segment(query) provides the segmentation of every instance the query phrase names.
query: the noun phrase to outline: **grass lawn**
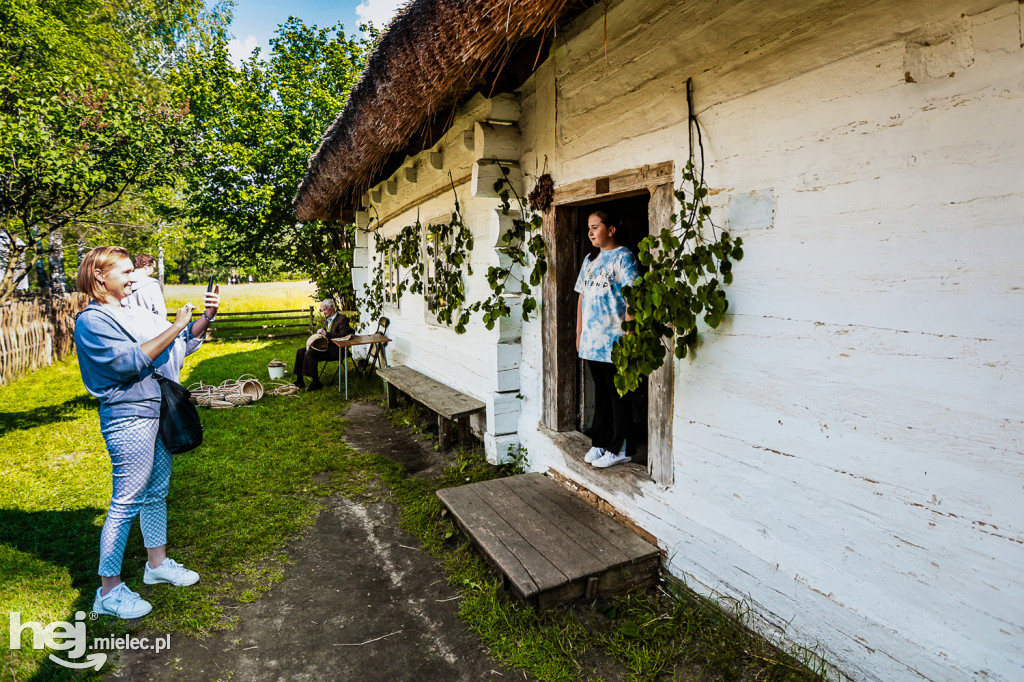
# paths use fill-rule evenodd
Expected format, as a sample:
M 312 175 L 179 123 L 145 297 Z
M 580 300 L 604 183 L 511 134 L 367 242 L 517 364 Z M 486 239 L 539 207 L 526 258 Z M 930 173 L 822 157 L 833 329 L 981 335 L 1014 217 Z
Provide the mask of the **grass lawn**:
M 307 309 L 312 305 L 317 312 L 319 302 L 316 296 L 315 285 L 310 282 L 259 282 L 261 283 L 231 285 L 220 283 L 221 312 L 249 312 L 263 310 L 276 310 Z M 165 301 L 169 312 L 189 302 L 201 307 L 206 284 L 195 285 L 166 285 L 164 291 Z
M 480 449 L 460 452 L 442 476 L 432 479 L 408 477 L 400 465 L 379 455 L 357 453 L 343 441 L 338 416 L 346 407 L 338 392 L 327 390 L 291 397 L 267 395 L 252 406 L 230 410 L 203 410 L 204 446 L 175 459 L 168 505 L 169 554 L 203 574 L 201 583 L 185 591 L 142 586 L 142 568 L 146 557 L 136 523 L 125 554 L 123 578 L 155 606 L 153 612 L 136 625 L 104 617 L 87 624 L 88 638 L 132 633 L 137 628 L 194 636 L 232 625 L 230 606 L 254 600 L 281 578 L 289 560 L 281 547 L 315 520 L 321 497 L 332 494 L 391 500 L 400 506 L 402 522 L 444 566 L 452 584 L 463 587 L 459 613 L 497 660 L 545 680 L 580 680 L 594 655 L 615 662 L 631 680 L 671 679 L 684 670 L 690 679 L 729 680 L 823 680 L 743 629 L 735 620 L 681 586 L 669 586 L 591 605 L 540 613 L 515 601 L 446 516 L 434 491 L 503 474 L 484 462 Z M 98 679 L 96 671 L 76 672 L 55 665 L 31 646 L 31 633 L 24 632 L 20 651 L 7 648 L 7 612 L 20 611 L 22 622 L 73 621 L 76 611 L 90 612 L 96 588 L 99 534 L 110 497 L 110 465 L 99 429 L 96 403 L 82 387 L 76 360 L 71 358 L 0 389 L 0 680 Z M 268 360 L 292 357 L 293 341 L 225 342 L 207 345 L 186 360 L 182 383 L 216 383 L 248 373 L 265 380 Z M 351 376 L 353 398 L 381 400 L 379 381 Z M 415 407 L 391 413 L 397 425 L 423 424 Z
M 280 576 L 281 564 L 269 559 L 282 543 L 311 522 L 317 510 L 317 497 L 332 492 L 332 483 L 314 474 L 337 470 L 340 457 L 355 454 L 340 439 L 335 416 L 343 406 L 338 393 L 327 390 L 297 397 L 266 396 L 251 407 L 228 410 L 203 410 L 204 446 L 175 460 L 168 509 L 169 554 L 201 572 L 204 580 L 190 590 L 146 590 L 154 609 L 144 625 L 172 632 L 199 634 L 226 622 L 222 605 L 254 599 Z M 83 388 L 74 357 L 0 389 L 0 570 L 0 614 L 20 610 L 22 622 L 73 621 L 76 610 L 90 612 L 96 587 L 99 534 L 110 497 L 110 464 L 99 429 L 97 403 Z M 287 357 L 295 342 L 235 342 L 207 345 L 187 360 L 182 381 L 216 383 L 248 373 L 266 378 L 266 364 L 274 357 Z M 45 662 L 45 653 L 31 649 L 31 633 L 24 633 L 22 651 L 7 650 L 7 624 L 3 623 L 4 648 L 0 650 L 0 679 L 29 680 L 42 666 L 44 677 L 58 679 L 72 672 Z M 145 554 L 136 523 L 123 563 L 123 578 L 138 592 Z M 89 637 L 128 633 L 133 626 L 102 618 L 88 625 Z M 374 381 L 362 388 L 364 393 L 379 385 Z

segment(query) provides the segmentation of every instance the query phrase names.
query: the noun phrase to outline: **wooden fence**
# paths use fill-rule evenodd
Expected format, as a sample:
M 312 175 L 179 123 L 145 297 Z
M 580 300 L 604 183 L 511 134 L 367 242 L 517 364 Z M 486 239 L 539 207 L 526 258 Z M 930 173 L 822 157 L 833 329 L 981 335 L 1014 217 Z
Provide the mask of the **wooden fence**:
M 216 322 L 212 324 L 207 336 L 207 341 L 227 341 L 265 339 L 277 339 L 295 337 L 307 337 L 316 330 L 315 307 L 289 310 L 218 313 Z M 341 313 L 352 316 L 356 313 L 343 311 Z M 175 314 L 169 313 L 168 319 L 173 320 Z
M 305 337 L 312 333 L 314 322 L 314 307 L 306 309 L 271 311 L 259 311 L 232 313 L 218 313 L 216 321 L 211 326 L 206 340 L 219 341 L 249 340 L 256 339 L 275 339 L 301 336 Z M 173 320 L 173 314 L 168 317 Z
M 5 385 L 28 373 L 39 369 L 65 357 L 74 351 L 74 329 L 75 317 L 89 302 L 89 297 L 81 292 L 46 297 L 36 296 L 15 299 L 0 305 L 0 385 Z

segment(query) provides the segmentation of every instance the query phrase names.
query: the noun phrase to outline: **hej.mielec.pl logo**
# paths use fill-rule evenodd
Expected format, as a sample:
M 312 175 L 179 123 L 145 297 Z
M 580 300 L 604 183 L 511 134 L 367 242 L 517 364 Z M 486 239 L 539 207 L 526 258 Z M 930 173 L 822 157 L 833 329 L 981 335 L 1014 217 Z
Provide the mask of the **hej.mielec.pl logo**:
M 66 656 L 70 659 L 80 659 L 85 653 L 88 647 L 85 622 L 86 614 L 82 611 L 75 612 L 75 623 L 64 621 L 55 621 L 46 625 L 33 621 L 22 622 L 20 612 L 10 612 L 9 645 L 11 650 L 20 650 L 22 646 L 22 635 L 25 630 L 32 631 L 32 648 L 37 649 L 50 649 L 56 651 L 66 651 Z M 65 660 L 53 654 L 48 655 L 50 660 L 64 667 L 82 669 L 93 667 L 98 671 L 107 660 L 107 653 L 91 653 L 82 661 Z
M 86 613 L 78 610 L 75 615 L 75 622 L 57 621 L 44 625 L 38 622 L 30 621 L 22 622 L 20 612 L 10 612 L 9 645 L 11 650 L 21 650 L 23 633 L 29 630 L 32 634 L 32 648 L 39 650 L 44 649 L 65 652 L 66 659 L 52 654 L 48 656 L 51 661 L 64 667 L 76 669 L 95 668 L 98 672 L 107 660 L 108 654 L 101 651 L 94 651 L 81 660 L 87 650 L 108 649 L 154 649 L 157 653 L 170 647 L 170 634 L 151 639 L 147 637 L 135 638 L 130 636 L 94 638 L 91 646 L 88 644 L 85 625 Z

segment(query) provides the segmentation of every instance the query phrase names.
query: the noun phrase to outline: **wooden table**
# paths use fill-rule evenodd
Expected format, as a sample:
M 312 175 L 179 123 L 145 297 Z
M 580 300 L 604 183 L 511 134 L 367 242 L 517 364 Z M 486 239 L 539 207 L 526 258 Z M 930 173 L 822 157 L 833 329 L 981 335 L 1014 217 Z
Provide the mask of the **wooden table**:
M 344 340 L 339 338 L 329 339 L 341 349 L 342 353 L 340 360 L 343 364 L 344 368 L 344 391 L 346 401 L 348 398 L 348 374 L 347 370 L 348 352 L 348 348 L 355 346 L 362 345 L 385 344 L 392 340 L 382 334 L 371 334 L 367 335 L 357 335 Z M 386 347 L 381 347 L 379 350 L 382 366 L 387 367 Z M 341 391 L 341 373 L 339 373 L 339 381 L 338 390 Z

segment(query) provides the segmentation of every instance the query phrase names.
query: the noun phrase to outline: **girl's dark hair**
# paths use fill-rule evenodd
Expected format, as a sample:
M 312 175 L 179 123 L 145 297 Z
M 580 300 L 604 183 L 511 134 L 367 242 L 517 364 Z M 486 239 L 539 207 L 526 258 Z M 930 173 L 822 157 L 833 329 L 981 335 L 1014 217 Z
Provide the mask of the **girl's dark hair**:
M 595 216 L 607 227 L 614 227 L 617 232 L 621 232 L 622 227 L 618 218 L 615 214 L 609 211 L 601 210 L 596 210 L 588 213 L 588 217 Z M 593 248 L 589 256 L 590 261 L 595 260 L 601 249 Z M 622 243 L 621 239 L 616 239 L 620 244 Z

